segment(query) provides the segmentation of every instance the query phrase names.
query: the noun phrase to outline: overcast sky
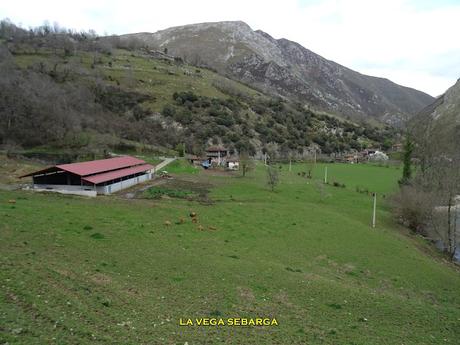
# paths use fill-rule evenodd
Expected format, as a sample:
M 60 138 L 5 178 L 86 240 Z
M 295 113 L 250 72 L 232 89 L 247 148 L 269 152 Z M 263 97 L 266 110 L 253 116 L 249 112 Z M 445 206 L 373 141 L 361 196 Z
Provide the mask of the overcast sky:
M 300 43 L 307 48 L 327 58 L 365 74 L 388 78 L 400 84 L 424 91 L 434 96 L 441 94 L 460 77 L 460 46 L 458 23 L 460 19 L 460 0 L 247 0 L 100 0 L 80 0 L 71 2 L 60 0 L 45 0 L 37 1 L 13 0 L 0 3 L 0 18 L 8 18 L 24 27 L 41 25 L 45 20 L 73 29 L 94 29 L 100 34 L 118 34 L 138 32 L 152 32 L 174 26 L 201 22 L 231 20 L 243 20 L 254 29 L 261 29 L 276 38 L 286 38 Z

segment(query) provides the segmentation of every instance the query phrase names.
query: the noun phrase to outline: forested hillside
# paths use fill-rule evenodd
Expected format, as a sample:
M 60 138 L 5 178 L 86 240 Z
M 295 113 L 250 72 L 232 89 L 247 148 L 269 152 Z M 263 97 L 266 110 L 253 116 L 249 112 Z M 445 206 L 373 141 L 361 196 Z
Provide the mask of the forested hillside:
M 268 151 L 274 155 L 284 156 L 301 154 L 314 148 L 324 153 L 342 152 L 377 145 L 388 147 L 396 132 L 389 127 L 376 127 L 363 123 L 357 124 L 314 112 L 299 103 L 280 98 L 272 98 L 256 90 L 206 69 L 184 63 L 182 59 L 155 52 L 135 40 L 121 41 L 116 37 L 101 39 L 93 33 L 75 32 L 47 25 L 31 30 L 24 30 L 7 21 L 2 21 L 0 28 L 0 72 L 2 76 L 0 83 L 0 141 L 3 146 L 17 148 L 46 147 L 94 150 L 110 149 L 127 141 L 159 146 L 174 149 L 177 145 L 185 143 L 187 152 L 199 154 L 209 143 L 222 143 L 239 152 L 244 151 L 254 154 Z

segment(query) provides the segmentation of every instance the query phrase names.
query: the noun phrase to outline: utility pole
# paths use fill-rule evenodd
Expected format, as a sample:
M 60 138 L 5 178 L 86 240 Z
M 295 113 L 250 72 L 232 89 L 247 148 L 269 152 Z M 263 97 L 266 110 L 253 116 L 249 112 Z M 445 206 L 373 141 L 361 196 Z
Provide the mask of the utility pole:
M 290 158 L 289 165 L 289 172 L 291 172 L 292 166 L 292 161 Z
M 265 153 L 264 156 L 264 165 L 267 166 L 267 153 Z
M 327 177 L 328 172 L 327 169 L 327 165 L 325 168 L 324 181 L 324 183 L 327 184 L 327 179 L 328 175 Z
M 372 224 L 372 228 L 375 228 L 376 222 L 376 193 L 373 193 L 373 211 Z

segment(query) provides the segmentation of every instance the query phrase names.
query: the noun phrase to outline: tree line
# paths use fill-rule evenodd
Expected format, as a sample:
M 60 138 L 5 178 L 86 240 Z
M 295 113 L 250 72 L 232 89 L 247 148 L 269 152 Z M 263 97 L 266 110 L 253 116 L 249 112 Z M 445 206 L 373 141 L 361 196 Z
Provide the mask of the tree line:
M 409 127 L 404 147 L 404 161 L 403 176 L 400 182 L 401 189 L 395 198 L 395 210 L 398 218 L 415 232 L 431 239 L 453 260 L 458 247 L 460 222 L 460 125 L 451 126 L 436 120 L 430 115 L 418 117 L 417 122 Z

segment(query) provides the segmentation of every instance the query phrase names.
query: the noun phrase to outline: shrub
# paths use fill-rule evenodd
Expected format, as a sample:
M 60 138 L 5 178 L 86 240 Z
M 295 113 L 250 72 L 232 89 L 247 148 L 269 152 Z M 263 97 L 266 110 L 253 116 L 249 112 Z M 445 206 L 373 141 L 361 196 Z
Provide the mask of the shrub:
M 106 237 L 103 234 L 99 233 L 93 233 L 90 237 L 94 239 L 103 239 Z
M 183 92 L 176 92 L 173 94 L 173 98 L 177 103 L 182 105 L 188 102 L 194 103 L 195 102 L 198 100 L 198 96 L 191 91 L 187 91 Z
M 176 114 L 176 110 L 173 105 L 168 104 L 164 106 L 162 111 L 162 115 L 166 116 L 170 116 L 172 117 Z
M 368 188 L 359 186 L 356 186 L 356 190 L 358 193 L 365 194 L 369 194 L 369 192 Z
M 144 196 L 147 198 L 152 199 L 158 199 L 165 195 L 169 197 L 180 198 L 187 198 L 193 195 L 194 194 L 192 191 L 171 189 L 160 187 L 151 187 L 144 192 Z
M 430 195 L 411 186 L 403 186 L 398 194 L 392 198 L 393 204 L 394 212 L 399 222 L 408 227 L 415 232 L 424 234 L 428 223 L 432 215 L 432 211 L 434 207 L 432 204 Z

